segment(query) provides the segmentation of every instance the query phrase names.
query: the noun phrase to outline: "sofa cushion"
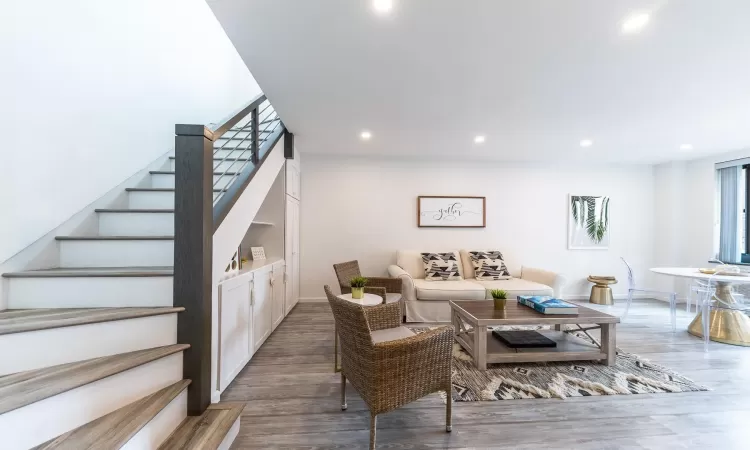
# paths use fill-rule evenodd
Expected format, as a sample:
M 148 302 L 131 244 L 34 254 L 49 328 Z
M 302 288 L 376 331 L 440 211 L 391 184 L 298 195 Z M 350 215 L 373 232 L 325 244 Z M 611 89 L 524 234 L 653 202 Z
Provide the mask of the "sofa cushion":
M 472 282 L 483 287 L 487 291 L 486 298 L 492 298 L 488 290 L 497 289 L 501 289 L 507 291 L 507 298 L 515 300 L 518 295 L 554 295 L 553 289 L 546 285 L 518 278 L 511 278 L 504 280 L 488 281 L 472 280 Z
M 446 253 L 421 253 L 425 274 L 426 281 L 454 281 L 461 280 L 459 269 L 459 259 L 456 254 L 452 252 Z
M 469 251 L 474 271 L 475 278 L 480 281 L 491 281 L 511 278 L 503 259 L 503 254 L 499 251 Z
M 400 327 L 371 331 L 371 336 L 373 343 L 377 344 L 379 343 L 397 340 L 407 338 L 415 335 L 415 333 L 406 327 L 400 326 Z
M 397 251 L 397 260 L 396 264 L 409 274 L 414 279 L 425 279 L 425 272 L 421 254 L 420 252 L 407 250 L 408 251 Z M 463 279 L 470 271 L 464 272 L 462 264 L 459 264 L 459 274 Z M 454 251 L 458 261 L 461 261 L 458 251 Z
M 417 300 L 428 301 L 468 300 L 481 300 L 486 298 L 485 289 L 483 286 L 477 283 L 463 280 L 457 281 L 429 282 L 423 279 L 421 280 L 414 280 Z

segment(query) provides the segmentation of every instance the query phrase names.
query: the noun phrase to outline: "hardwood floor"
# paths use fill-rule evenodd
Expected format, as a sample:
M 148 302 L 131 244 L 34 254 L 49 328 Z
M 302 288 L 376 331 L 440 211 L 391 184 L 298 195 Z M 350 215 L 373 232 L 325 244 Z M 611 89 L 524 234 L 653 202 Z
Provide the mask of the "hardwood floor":
M 712 343 L 709 354 L 703 352 L 702 341 L 684 331 L 694 314 L 686 314 L 683 304 L 678 312 L 678 332 L 673 336 L 669 324 L 669 309 L 665 302 L 653 301 L 635 301 L 628 320 L 617 326 L 617 347 L 668 367 L 712 389 L 708 392 L 636 395 L 486 402 L 453 403 L 453 433 L 444 433 L 444 406 L 437 394 L 427 397 L 398 410 L 378 417 L 378 448 L 427 448 L 600 449 L 748 449 L 750 436 L 750 348 Z M 233 444 L 232 449 L 277 448 L 366 448 L 369 440 L 369 412 L 353 389 L 347 389 L 349 410 L 341 412 L 339 402 L 339 375 L 333 373 L 333 317 L 326 303 L 298 304 L 223 394 L 222 401 L 246 403 L 239 435 Z M 621 314 L 622 306 L 598 307 L 611 314 Z

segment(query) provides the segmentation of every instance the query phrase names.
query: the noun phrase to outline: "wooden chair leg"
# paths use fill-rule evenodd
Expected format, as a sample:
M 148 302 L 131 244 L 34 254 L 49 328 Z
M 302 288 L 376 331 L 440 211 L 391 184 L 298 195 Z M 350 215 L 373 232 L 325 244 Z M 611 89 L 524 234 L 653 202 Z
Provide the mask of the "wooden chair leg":
M 375 450 L 376 434 L 377 415 L 373 414 L 371 415 L 370 426 L 370 450 Z
M 452 432 L 452 385 L 446 390 L 446 432 Z
M 346 378 L 343 372 L 341 372 L 341 409 L 345 411 L 348 407 L 346 400 Z

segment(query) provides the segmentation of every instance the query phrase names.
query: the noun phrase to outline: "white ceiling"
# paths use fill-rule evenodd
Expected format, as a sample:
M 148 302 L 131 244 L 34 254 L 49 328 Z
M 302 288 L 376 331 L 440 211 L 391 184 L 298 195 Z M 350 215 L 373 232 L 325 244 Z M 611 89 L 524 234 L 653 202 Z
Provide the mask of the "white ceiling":
M 577 161 L 655 163 L 750 147 L 750 0 L 395 0 L 394 10 L 386 17 L 374 13 L 369 0 L 208 0 L 237 49 L 305 152 L 360 155 L 381 154 L 415 157 L 443 157 L 519 161 Z M 622 35 L 620 26 L 629 13 L 649 11 L 652 19 L 639 34 Z M 367 128 L 374 136 L 369 142 L 361 142 L 358 133 Z M 488 136 L 483 146 L 472 143 L 476 134 Z M 586 137 L 595 143 L 584 150 L 578 142 Z M 695 146 L 692 152 L 678 149 L 685 142 Z

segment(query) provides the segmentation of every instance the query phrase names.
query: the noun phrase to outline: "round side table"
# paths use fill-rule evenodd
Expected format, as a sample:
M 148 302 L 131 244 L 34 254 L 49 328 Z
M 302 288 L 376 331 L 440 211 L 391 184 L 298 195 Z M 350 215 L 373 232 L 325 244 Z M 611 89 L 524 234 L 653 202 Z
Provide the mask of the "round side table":
M 618 283 L 615 277 L 607 276 L 609 277 L 600 277 L 591 275 L 586 280 L 594 284 L 591 290 L 590 299 L 590 303 L 602 305 L 610 305 L 614 304 L 612 291 L 609 285 Z
M 354 299 L 351 293 L 338 295 L 337 297 L 341 299 L 364 306 L 375 306 L 384 303 L 383 298 L 374 294 L 364 293 L 363 299 Z M 334 366 L 335 372 L 340 372 L 341 369 L 338 354 L 338 333 L 335 329 Z
M 343 300 L 349 301 L 363 306 L 374 306 L 383 303 L 383 298 L 379 296 L 374 294 L 364 293 L 364 297 L 361 299 L 354 299 L 351 293 L 338 295 L 337 297 Z

